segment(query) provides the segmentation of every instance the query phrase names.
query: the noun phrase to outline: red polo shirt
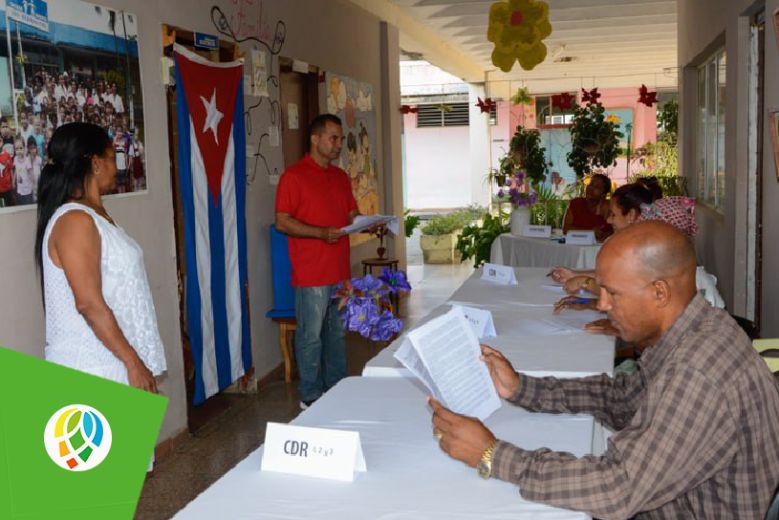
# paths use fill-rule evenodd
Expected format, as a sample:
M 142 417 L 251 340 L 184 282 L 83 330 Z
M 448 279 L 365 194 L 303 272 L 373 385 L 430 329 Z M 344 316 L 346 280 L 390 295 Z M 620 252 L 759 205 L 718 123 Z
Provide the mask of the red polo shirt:
M 281 176 L 276 196 L 276 213 L 285 213 L 306 224 L 321 227 L 342 227 L 349 224 L 349 213 L 358 209 L 352 193 L 350 179 L 345 171 L 335 166 L 321 167 L 307 153 L 304 158 L 287 169 Z M 335 244 L 329 244 L 319 238 L 298 238 L 289 236 L 289 250 L 292 269 L 292 278 L 291 282 L 294 287 L 309 287 L 330 285 L 351 277 L 348 236 L 344 236 Z

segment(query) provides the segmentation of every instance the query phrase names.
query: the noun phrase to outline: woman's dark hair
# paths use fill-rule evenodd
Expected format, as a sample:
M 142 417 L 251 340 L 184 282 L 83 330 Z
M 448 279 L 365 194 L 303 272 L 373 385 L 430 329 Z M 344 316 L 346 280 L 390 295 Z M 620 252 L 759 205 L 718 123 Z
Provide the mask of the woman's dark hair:
M 604 197 L 611 193 L 611 186 L 612 186 L 610 178 L 606 175 L 601 173 L 593 174 L 590 180 L 590 184 L 596 180 L 599 180 L 602 184 Z
M 624 216 L 631 210 L 636 210 L 640 215 L 641 211 L 641 204 L 650 204 L 659 198 L 662 198 L 662 190 L 660 190 L 660 197 L 655 196 L 657 192 L 652 190 L 642 183 L 633 183 L 624 185 L 617 189 L 612 196 L 621 210 Z
M 635 183 L 640 185 L 644 187 L 652 193 L 653 201 L 663 198 L 663 189 L 658 180 L 656 176 L 650 176 L 648 177 L 640 177 L 635 180 Z
M 35 248 L 35 259 L 43 286 L 43 270 L 42 266 L 43 240 L 46 228 L 54 212 L 71 198 L 78 200 L 84 197 L 86 189 L 86 182 L 91 174 L 91 161 L 94 156 L 103 156 L 112 143 L 107 134 L 101 127 L 87 123 L 71 123 L 59 127 L 55 130 L 47 147 L 48 161 L 42 170 L 38 184 L 37 226 Z

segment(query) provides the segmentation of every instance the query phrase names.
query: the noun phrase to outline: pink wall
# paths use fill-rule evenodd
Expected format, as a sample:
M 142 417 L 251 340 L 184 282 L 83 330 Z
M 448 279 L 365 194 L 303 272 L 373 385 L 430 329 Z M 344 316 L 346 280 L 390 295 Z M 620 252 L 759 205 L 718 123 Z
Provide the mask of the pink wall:
M 639 96 L 639 87 L 600 89 L 601 96 L 599 100 L 606 109 L 630 109 L 633 113 L 633 130 L 631 144 L 633 149 L 644 145 L 648 142 L 655 142 L 657 137 L 656 118 L 656 105 L 650 107 L 638 102 Z M 509 139 L 517 125 L 522 124 L 524 114 L 525 127 L 535 128 L 535 107 L 531 105 L 512 105 L 508 102 L 504 102 L 506 111 L 510 116 L 510 128 Z M 617 166 L 608 169 L 608 174 L 619 184 L 624 184 L 627 175 L 626 158 L 621 156 L 617 161 Z M 640 167 L 635 163 L 631 166 L 631 175 Z M 581 103 L 581 91 L 578 92 L 577 101 Z M 493 134 L 493 139 L 500 138 Z

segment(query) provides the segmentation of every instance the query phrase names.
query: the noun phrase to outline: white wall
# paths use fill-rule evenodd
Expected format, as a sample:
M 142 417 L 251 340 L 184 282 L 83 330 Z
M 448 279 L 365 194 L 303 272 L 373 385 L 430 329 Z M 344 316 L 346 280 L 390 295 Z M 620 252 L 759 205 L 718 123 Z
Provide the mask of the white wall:
M 679 0 L 678 5 L 680 88 L 680 164 L 687 177 L 692 193 L 697 193 L 694 162 L 696 85 L 695 66 L 724 44 L 727 54 L 726 119 L 726 197 L 723 211 L 719 213 L 698 204 L 698 220 L 701 230 L 696 242 L 700 261 L 719 278 L 719 288 L 730 310 L 741 315 L 745 307 L 746 206 L 747 150 L 748 121 L 747 68 L 748 16 L 761 4 L 748 0 Z M 767 119 L 763 129 L 762 215 L 763 229 L 762 307 L 761 318 L 763 337 L 779 336 L 779 277 L 774 270 L 779 264 L 779 190 L 773 158 L 769 126 Z M 779 55 L 771 14 L 779 5 L 779 0 L 767 0 L 764 5 L 766 14 L 764 108 L 779 106 Z
M 398 64 L 397 30 L 391 26 L 381 34 L 379 20 L 344 0 L 297 0 L 293 2 L 236 2 L 232 0 L 181 0 L 158 2 L 139 0 L 101 0 L 102 5 L 137 14 L 146 134 L 146 149 L 149 192 L 105 201 L 108 210 L 144 250 L 147 269 L 169 368 L 160 386 L 161 392 L 171 399 L 160 437 L 162 441 L 186 428 L 186 410 L 174 249 L 173 214 L 171 200 L 165 91 L 160 78 L 161 24 L 165 23 L 200 32 L 217 33 L 211 18 L 211 5 L 218 5 L 244 36 L 272 37 L 278 20 L 286 24 L 286 39 L 280 55 L 300 59 L 322 68 L 372 83 L 377 111 L 379 186 L 393 186 L 398 183 L 384 182 L 384 166 L 391 157 L 392 175 L 400 176 L 400 144 L 384 149 L 390 137 L 382 135 L 382 128 L 399 128 L 399 88 L 396 74 L 382 74 L 381 63 Z M 35 274 L 33 255 L 35 216 L 33 209 L 0 214 L 0 242 L 4 248 L 0 261 L 0 345 L 36 356 L 43 356 L 44 325 L 39 286 Z M 267 229 L 273 218 L 275 187 L 270 186 L 263 171 L 259 169 L 256 180 L 247 190 L 247 222 L 252 348 L 257 375 L 261 377 L 280 364 L 277 329 L 264 315 L 272 300 Z M 261 132 L 268 128 L 270 121 L 267 103 L 250 115 L 254 131 L 246 140 L 256 146 Z M 281 148 L 268 148 L 266 143 L 263 149 L 272 168 L 283 170 Z M 374 241 L 352 249 L 353 266 L 377 246 Z M 392 210 L 403 211 L 399 191 L 380 196 L 385 202 L 394 201 Z M 390 43 L 381 55 L 381 37 Z M 246 52 L 253 47 L 248 40 L 241 47 Z M 383 117 L 398 118 L 392 125 Z M 243 31 L 236 26 L 243 19 Z M 390 242 L 390 253 L 396 246 Z
M 409 114 L 404 117 L 407 205 L 412 209 L 454 208 L 468 206 L 471 202 L 469 149 L 469 126 L 416 128 L 416 114 Z

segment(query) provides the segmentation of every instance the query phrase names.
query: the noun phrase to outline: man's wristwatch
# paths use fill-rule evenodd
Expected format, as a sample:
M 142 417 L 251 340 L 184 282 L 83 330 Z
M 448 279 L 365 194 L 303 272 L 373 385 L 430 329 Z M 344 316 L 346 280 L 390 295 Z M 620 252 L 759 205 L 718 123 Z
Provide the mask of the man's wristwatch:
M 490 445 L 483 453 L 476 467 L 479 476 L 485 479 L 489 479 L 492 473 L 492 461 L 495 449 L 497 445 L 497 439 L 495 439 Z

